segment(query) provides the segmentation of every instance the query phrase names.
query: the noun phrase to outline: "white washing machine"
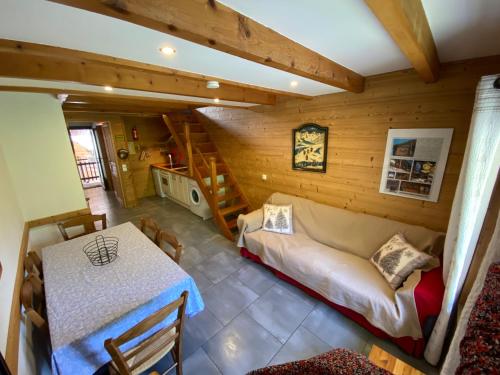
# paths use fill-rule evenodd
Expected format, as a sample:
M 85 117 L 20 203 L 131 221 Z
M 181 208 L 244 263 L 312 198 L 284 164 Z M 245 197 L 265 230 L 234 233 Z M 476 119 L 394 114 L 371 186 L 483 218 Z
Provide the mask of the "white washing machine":
M 206 220 L 212 217 L 212 213 L 209 205 L 203 194 L 200 189 L 198 183 L 189 177 L 188 182 L 189 203 L 190 211 Z

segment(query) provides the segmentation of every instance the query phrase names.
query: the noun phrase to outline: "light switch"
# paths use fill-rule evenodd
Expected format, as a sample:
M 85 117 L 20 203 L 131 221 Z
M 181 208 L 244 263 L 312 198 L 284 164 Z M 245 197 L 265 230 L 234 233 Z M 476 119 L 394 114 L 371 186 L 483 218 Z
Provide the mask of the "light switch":
M 122 164 L 122 170 L 123 172 L 127 172 L 128 171 L 127 164 Z
M 267 181 L 267 175 L 266 174 L 262 174 L 262 177 L 261 177 L 263 181 Z

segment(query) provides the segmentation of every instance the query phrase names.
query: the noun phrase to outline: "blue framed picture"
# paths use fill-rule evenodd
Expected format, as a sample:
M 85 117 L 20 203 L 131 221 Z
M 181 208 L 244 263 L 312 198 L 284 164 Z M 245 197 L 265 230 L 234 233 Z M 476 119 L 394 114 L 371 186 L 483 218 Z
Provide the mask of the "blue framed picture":
M 311 123 L 307 123 L 294 130 L 293 128 L 293 148 L 292 169 L 305 171 L 325 173 L 327 164 L 328 138 L 328 127 L 324 127 Z

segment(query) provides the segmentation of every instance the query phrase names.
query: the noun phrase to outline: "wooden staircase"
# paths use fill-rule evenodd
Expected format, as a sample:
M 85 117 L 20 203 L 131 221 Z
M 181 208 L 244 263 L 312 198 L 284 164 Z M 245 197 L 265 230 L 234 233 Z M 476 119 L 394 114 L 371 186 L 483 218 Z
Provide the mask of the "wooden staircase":
M 186 156 L 189 175 L 195 179 L 209 204 L 216 223 L 225 237 L 232 240 L 237 232 L 237 216 L 242 213 L 248 213 L 249 203 L 239 186 L 236 180 L 203 126 L 192 112 L 188 110 L 168 113 L 163 115 L 163 119 L 177 145 Z

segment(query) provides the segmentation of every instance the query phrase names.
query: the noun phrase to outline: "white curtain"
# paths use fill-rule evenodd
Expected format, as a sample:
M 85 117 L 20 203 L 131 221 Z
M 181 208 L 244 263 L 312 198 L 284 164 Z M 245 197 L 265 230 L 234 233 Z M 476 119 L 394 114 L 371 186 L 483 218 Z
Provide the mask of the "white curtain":
M 428 362 L 435 365 L 439 362 L 444 342 L 448 329 L 450 317 L 454 309 L 470 265 L 500 165 L 500 90 L 493 87 L 493 83 L 499 75 L 482 77 L 477 87 L 475 103 L 464 158 L 457 188 L 454 199 L 444 247 L 444 265 L 443 278 L 446 286 L 442 308 L 426 348 L 424 355 Z

